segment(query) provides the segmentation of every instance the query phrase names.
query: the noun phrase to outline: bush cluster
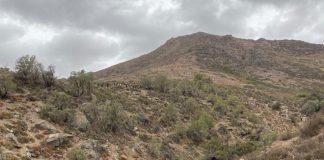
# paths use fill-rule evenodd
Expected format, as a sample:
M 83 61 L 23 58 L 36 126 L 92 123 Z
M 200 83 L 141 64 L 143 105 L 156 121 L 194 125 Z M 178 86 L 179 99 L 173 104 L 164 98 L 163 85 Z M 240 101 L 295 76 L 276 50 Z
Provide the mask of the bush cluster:
M 0 76 L 0 98 L 8 98 L 10 94 L 14 89 L 15 91 L 16 85 L 13 81 L 12 77 L 8 75 L 4 76 Z
M 83 70 L 82 70 L 78 72 L 72 72 L 70 77 L 69 78 L 70 85 L 71 89 L 70 90 L 71 94 L 77 97 L 79 97 L 85 95 L 89 95 L 92 93 L 93 85 L 93 77 L 91 73 L 87 73 Z
M 209 132 L 208 132 L 213 126 L 213 120 L 212 116 L 204 112 L 202 112 L 196 119 L 192 120 L 187 130 L 186 131 L 186 136 L 195 144 L 199 144 L 208 136 Z
M 324 126 L 324 111 L 320 112 L 315 114 L 306 122 L 304 126 L 301 130 L 301 136 L 305 138 L 310 137 L 316 136 L 321 130 Z
M 315 92 L 311 93 L 306 93 L 300 94 L 296 97 L 298 97 L 298 103 L 301 108 L 301 113 L 303 113 L 305 115 L 309 116 L 316 112 L 317 112 L 324 108 L 324 93 L 320 92 Z
M 44 69 L 43 65 L 37 61 L 36 56 L 33 56 L 27 55 L 22 57 L 17 60 L 15 68 L 16 70 L 15 74 L 15 78 L 21 81 L 22 83 L 32 85 L 34 86 L 42 84 L 47 87 L 50 87 L 54 85 L 56 79 L 55 74 L 55 70 L 54 66 L 49 66 L 48 69 Z
M 176 123 L 178 119 L 178 111 L 175 105 L 176 104 L 169 104 L 165 110 L 164 109 L 164 114 L 162 116 L 160 120 L 161 124 L 165 126 L 171 126 L 171 125 Z
M 73 148 L 72 150 L 67 153 L 67 158 L 70 160 L 86 160 L 87 158 L 84 150 L 80 148 Z
M 63 124 L 63 123 L 67 122 L 68 119 L 71 114 L 72 110 L 68 108 L 65 108 L 61 110 L 52 105 L 48 104 L 46 104 L 41 107 L 40 112 L 41 117 L 45 119 L 49 119 L 51 121 L 55 123 Z

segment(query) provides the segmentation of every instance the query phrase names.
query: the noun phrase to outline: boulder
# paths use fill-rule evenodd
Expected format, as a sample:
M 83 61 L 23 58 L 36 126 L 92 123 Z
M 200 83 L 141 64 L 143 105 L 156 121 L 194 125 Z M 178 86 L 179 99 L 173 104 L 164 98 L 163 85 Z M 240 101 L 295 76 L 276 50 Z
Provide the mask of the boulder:
M 5 136 L 9 141 L 13 143 L 16 148 L 21 148 L 21 146 L 17 139 L 17 138 L 13 133 L 9 133 L 5 135 Z
M 51 134 L 45 139 L 45 143 L 48 145 L 49 145 L 53 147 L 58 147 L 69 141 L 69 139 L 73 137 L 73 135 L 69 134 L 61 133 L 57 133 L 55 134 Z
M 28 101 L 35 102 L 33 101 L 38 101 L 39 99 L 31 94 L 29 94 L 26 96 L 26 100 Z
M 89 160 L 90 159 L 98 159 L 100 158 L 100 154 L 105 152 L 105 148 L 102 146 L 101 146 L 99 142 L 95 140 L 87 140 L 89 141 L 82 142 L 80 145 L 80 146 L 85 152 Z
M 69 122 L 72 127 L 80 130 L 81 131 L 85 131 L 90 128 L 90 123 L 84 113 L 80 111 L 75 111 L 77 112 L 74 112 L 72 116 L 69 118 Z
M 56 132 L 56 128 L 54 127 L 49 123 L 45 121 L 43 121 L 36 123 L 32 128 L 32 129 L 35 133 L 36 132 L 44 130 L 51 132 L 49 133 L 54 133 Z

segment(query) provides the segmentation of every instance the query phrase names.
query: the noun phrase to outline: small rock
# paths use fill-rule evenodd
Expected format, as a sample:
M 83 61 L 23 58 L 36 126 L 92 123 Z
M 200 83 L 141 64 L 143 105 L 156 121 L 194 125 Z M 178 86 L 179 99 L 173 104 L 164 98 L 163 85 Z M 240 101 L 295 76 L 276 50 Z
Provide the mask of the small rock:
M 35 124 L 32 129 L 34 131 L 44 130 L 51 131 L 51 133 L 53 133 L 57 130 L 48 123 L 44 121 L 42 121 L 40 122 Z
M 271 104 L 271 108 L 274 110 L 280 110 L 281 109 L 281 105 L 280 102 L 276 101 L 275 101 Z
M 120 160 L 127 160 L 127 156 L 125 155 L 121 155 L 120 158 Z
M 28 101 L 32 101 L 33 102 L 39 100 L 39 99 L 34 96 L 30 94 L 29 93 L 26 97 L 27 102 Z
M 58 147 L 62 145 L 63 144 L 68 141 L 68 139 L 73 137 L 74 136 L 70 134 L 60 133 L 55 133 L 57 134 L 52 134 L 47 137 L 45 141 L 46 144 L 54 147 Z

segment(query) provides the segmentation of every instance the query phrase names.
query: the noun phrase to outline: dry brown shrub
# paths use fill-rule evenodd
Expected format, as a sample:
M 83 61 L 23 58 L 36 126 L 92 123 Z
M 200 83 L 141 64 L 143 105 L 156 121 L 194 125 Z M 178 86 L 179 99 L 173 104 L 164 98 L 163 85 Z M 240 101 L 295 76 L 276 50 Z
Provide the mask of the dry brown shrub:
M 301 127 L 301 137 L 306 138 L 312 137 L 318 135 L 323 127 L 324 127 L 324 112 L 319 112 L 321 113 L 314 114 L 306 123 L 302 129 Z

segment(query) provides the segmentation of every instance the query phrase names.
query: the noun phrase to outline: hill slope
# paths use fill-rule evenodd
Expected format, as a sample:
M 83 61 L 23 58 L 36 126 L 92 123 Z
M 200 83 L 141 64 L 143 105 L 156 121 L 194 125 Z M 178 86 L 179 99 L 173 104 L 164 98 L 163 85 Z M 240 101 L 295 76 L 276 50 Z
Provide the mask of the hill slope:
M 200 32 L 171 39 L 160 47 L 150 53 L 126 62 L 107 68 L 96 73 L 97 78 L 117 78 L 115 79 L 134 77 L 159 73 L 167 75 L 176 78 L 190 78 L 197 72 L 209 74 L 216 82 L 224 83 L 237 84 L 246 83 L 242 80 L 252 76 L 266 81 L 276 85 L 285 85 L 306 82 L 314 82 L 324 84 L 320 80 L 324 79 L 324 45 L 307 43 L 302 41 L 290 40 L 264 40 L 266 39 L 252 40 L 235 38 L 229 35 L 223 36 L 218 36 Z

